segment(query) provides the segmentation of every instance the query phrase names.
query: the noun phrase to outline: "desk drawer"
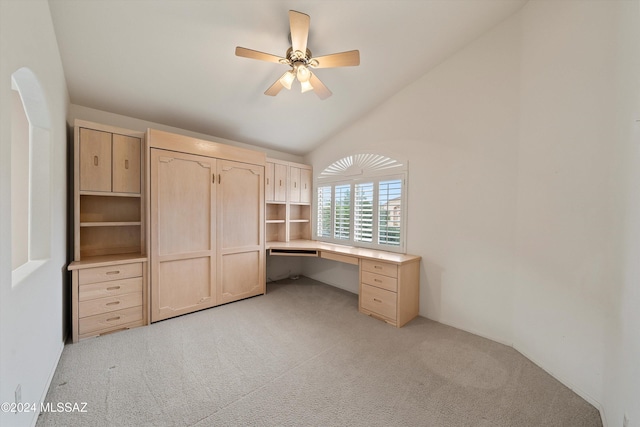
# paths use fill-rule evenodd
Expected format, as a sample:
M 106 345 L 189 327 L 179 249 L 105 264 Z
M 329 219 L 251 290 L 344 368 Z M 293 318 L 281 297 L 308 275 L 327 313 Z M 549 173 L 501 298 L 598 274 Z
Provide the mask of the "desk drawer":
M 115 311 L 128 308 L 142 305 L 142 292 L 136 292 L 127 294 L 120 295 L 84 301 L 79 304 L 79 318 L 84 318 L 86 317 Z
M 142 263 L 133 263 L 129 264 L 122 264 L 104 267 L 88 268 L 79 270 L 78 275 L 79 284 L 81 285 L 99 282 L 116 280 L 133 277 L 138 277 L 142 276 Z
M 101 282 L 83 285 L 79 287 L 79 294 L 78 298 L 80 302 L 101 298 L 137 292 L 142 292 L 142 277 L 137 277 L 115 281 Z
M 105 313 L 84 318 L 79 320 L 79 335 L 82 335 L 103 330 L 108 330 L 116 326 L 123 325 L 125 324 L 142 320 L 142 307 L 140 306 L 130 308 L 109 313 Z
M 321 258 L 323 258 L 340 262 L 347 263 L 355 265 L 359 265 L 359 259 L 356 257 L 345 255 L 338 254 L 329 252 L 321 251 Z
M 388 290 L 393 292 L 397 292 L 397 279 L 395 278 L 373 273 L 366 271 L 362 271 L 362 282 L 369 285 Z
M 362 270 L 395 278 L 397 278 L 397 265 L 389 263 L 370 260 L 361 260 Z
M 360 299 L 362 308 L 394 321 L 396 320 L 396 311 L 397 295 L 396 293 L 362 283 Z

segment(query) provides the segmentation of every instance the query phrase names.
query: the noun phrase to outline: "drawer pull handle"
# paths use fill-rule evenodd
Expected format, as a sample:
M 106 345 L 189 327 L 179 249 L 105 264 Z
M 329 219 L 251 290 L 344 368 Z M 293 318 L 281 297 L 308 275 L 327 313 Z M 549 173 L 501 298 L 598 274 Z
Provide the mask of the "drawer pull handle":
M 379 300 L 381 299 L 373 298 L 374 301 L 377 302 L 381 303 L 383 301 Z
M 106 275 L 111 275 L 118 274 L 121 272 L 118 270 L 114 271 L 112 271 L 106 272 Z
M 111 286 L 113 287 L 109 287 L 108 286 L 107 291 L 112 291 L 117 290 L 121 288 L 121 286 Z
M 116 302 L 112 302 L 105 304 L 108 306 L 112 306 L 120 304 L 120 301 L 114 301 Z
M 377 269 L 382 269 L 382 266 L 374 265 L 374 268 Z
M 105 321 L 110 322 L 120 320 L 121 316 L 117 316 L 117 317 L 110 318 Z
M 94 156 L 93 163 L 94 161 L 94 166 L 98 166 L 98 156 Z
M 382 280 L 378 279 L 374 279 L 374 281 L 378 283 L 382 283 Z
M 129 169 L 129 162 L 126 158 L 125 161 L 125 169 Z

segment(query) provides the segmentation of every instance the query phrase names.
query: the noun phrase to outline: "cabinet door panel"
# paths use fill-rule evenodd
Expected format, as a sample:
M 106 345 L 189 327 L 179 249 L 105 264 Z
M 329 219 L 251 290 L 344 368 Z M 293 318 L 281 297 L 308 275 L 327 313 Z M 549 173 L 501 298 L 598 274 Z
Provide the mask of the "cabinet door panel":
M 222 256 L 222 262 L 221 269 L 222 277 L 220 281 L 219 300 L 220 303 L 225 303 L 257 295 L 264 293 L 264 281 L 261 282 L 261 269 L 262 264 L 260 258 L 262 251 L 251 251 L 245 252 L 226 254 Z
M 222 250 L 260 245 L 264 204 L 261 196 L 262 190 L 262 167 L 226 161 L 222 161 L 219 170 L 221 182 L 220 191 L 218 195 L 218 208 Z
M 301 178 L 300 168 L 294 167 L 290 167 L 290 183 L 289 187 L 290 191 L 290 196 L 289 201 L 295 203 L 300 202 L 300 176 Z
M 301 169 L 300 176 L 301 174 L 300 181 L 300 203 L 311 203 L 312 183 L 312 171 L 308 169 Z
M 140 193 L 141 187 L 140 183 L 141 145 L 141 139 L 117 134 L 113 134 L 113 157 L 112 172 L 113 192 L 134 193 Z
M 275 167 L 274 163 L 267 162 L 265 168 L 265 198 L 267 202 L 275 200 L 275 188 L 274 184 L 275 174 Z
M 286 201 L 287 187 L 287 166 L 285 165 L 275 163 L 274 166 L 274 201 L 284 202 Z
M 209 257 L 203 257 L 160 262 L 156 290 L 157 309 L 161 314 L 161 318 L 167 318 L 213 306 L 215 295 L 211 285 L 214 281 L 211 275 L 211 265 Z
M 198 156 L 153 149 L 151 155 L 151 281 L 152 321 L 157 321 L 215 305 L 216 296 L 215 289 L 215 221 L 216 213 L 214 209 L 216 193 L 216 186 L 213 182 L 216 163 L 214 159 Z
M 111 174 L 112 154 L 112 134 L 108 132 L 104 132 L 85 128 L 81 128 L 79 149 L 80 153 L 80 191 L 89 191 L 112 192 Z
M 265 285 L 264 274 L 264 188 L 264 167 L 228 161 L 218 161 L 218 169 L 221 179 L 221 184 L 217 191 L 218 237 L 217 241 L 218 269 L 218 303 L 225 303 L 263 293 Z

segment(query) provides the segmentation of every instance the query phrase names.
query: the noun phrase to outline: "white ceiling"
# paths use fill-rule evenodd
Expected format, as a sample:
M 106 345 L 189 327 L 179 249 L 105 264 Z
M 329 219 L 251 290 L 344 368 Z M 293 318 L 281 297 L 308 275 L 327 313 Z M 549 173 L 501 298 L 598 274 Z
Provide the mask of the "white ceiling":
M 422 75 L 450 55 L 522 7 L 527 0 L 151 0 L 49 0 L 50 7 L 72 103 L 219 137 L 298 154 L 305 154 L 329 137 Z M 288 68 L 284 65 L 241 58 L 234 55 L 235 46 L 239 46 L 283 56 L 290 45 L 288 15 L 290 8 L 310 15 L 311 23 L 308 47 L 315 57 L 355 49 L 360 49 L 361 66 L 316 70 L 316 74 L 334 94 L 326 100 L 321 100 L 312 92 L 301 94 L 296 82 L 291 91 L 283 90 L 276 98 L 262 94 Z

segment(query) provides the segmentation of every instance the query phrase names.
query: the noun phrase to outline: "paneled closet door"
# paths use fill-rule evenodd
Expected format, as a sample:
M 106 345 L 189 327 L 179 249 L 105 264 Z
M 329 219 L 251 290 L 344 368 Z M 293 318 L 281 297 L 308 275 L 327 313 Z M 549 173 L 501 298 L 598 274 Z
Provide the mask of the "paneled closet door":
M 150 248 L 151 270 L 151 321 L 157 321 L 216 305 L 215 243 L 216 239 L 215 219 L 216 215 L 215 206 L 217 185 L 214 181 L 216 176 L 216 160 L 211 158 L 156 149 L 151 149 L 151 243 Z
M 264 167 L 230 161 L 218 160 L 219 185 L 217 189 L 218 241 L 217 255 L 218 259 L 218 303 L 221 304 L 265 293 L 265 285 L 264 220 Z

